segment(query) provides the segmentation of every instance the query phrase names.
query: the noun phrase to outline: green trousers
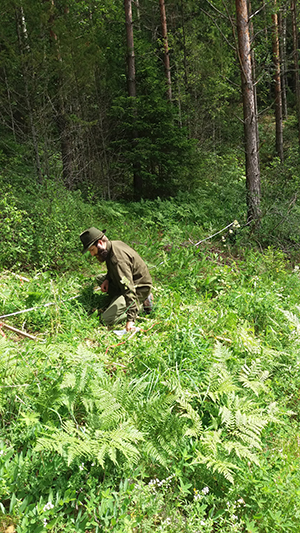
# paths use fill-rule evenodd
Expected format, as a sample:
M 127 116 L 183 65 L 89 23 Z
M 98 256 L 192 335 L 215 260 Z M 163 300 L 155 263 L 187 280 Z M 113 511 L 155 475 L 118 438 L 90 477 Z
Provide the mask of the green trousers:
M 106 326 L 112 326 L 121 322 L 127 320 L 127 308 L 125 299 L 123 295 L 117 293 L 113 286 L 110 286 L 109 294 L 107 295 L 108 299 L 108 305 L 101 315 L 102 320 Z M 145 286 L 146 287 L 141 287 L 136 290 L 139 305 L 141 311 L 144 300 L 150 295 L 151 287 Z M 106 275 L 99 275 L 95 278 L 100 287 L 105 279 Z

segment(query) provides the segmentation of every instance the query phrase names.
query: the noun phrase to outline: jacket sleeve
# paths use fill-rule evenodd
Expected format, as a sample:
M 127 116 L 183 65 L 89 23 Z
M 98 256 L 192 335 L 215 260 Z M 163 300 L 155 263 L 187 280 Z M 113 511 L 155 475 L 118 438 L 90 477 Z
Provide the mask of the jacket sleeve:
M 128 321 L 134 321 L 137 315 L 138 311 L 138 300 L 132 274 L 132 269 L 129 261 L 123 260 L 115 264 L 116 273 L 118 278 L 119 285 L 121 292 L 125 299 L 127 312 L 126 312 Z

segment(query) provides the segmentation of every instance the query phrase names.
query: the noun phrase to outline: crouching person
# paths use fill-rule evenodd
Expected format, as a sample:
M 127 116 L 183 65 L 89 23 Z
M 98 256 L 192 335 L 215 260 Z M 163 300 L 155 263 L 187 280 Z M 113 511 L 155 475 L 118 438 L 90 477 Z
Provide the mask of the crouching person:
M 103 293 L 107 293 L 110 298 L 110 303 L 101 316 L 104 323 L 109 327 L 126 319 L 126 330 L 130 331 L 135 329 L 135 320 L 141 308 L 147 313 L 151 312 L 153 304 L 153 297 L 151 293 L 152 281 L 149 271 L 145 263 L 136 251 L 121 241 L 109 241 L 104 232 L 99 230 L 95 227 L 91 227 L 80 234 L 80 238 L 84 248 L 82 253 L 89 251 L 92 256 L 97 258 L 100 263 L 106 262 L 107 272 L 105 276 L 97 276 L 97 280 Z

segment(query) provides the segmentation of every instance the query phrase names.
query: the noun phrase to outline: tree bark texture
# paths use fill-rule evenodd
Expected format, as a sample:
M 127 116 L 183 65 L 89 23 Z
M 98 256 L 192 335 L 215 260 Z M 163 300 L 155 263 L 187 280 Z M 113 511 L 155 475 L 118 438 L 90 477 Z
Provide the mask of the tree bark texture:
M 300 93 L 299 70 L 299 65 L 298 42 L 298 36 L 297 19 L 296 0 L 291 0 L 292 25 L 293 35 L 293 45 L 294 67 L 294 75 L 295 85 L 296 103 L 298 123 L 298 130 L 299 146 L 300 144 Z
M 285 4 L 280 10 L 278 15 L 279 35 L 280 58 L 281 70 L 281 84 L 282 106 L 282 110 L 283 120 L 287 119 L 288 116 L 287 99 L 286 89 L 287 85 L 287 62 L 286 58 L 287 52 L 287 40 L 286 35 L 287 31 L 286 8 Z
M 50 0 L 51 6 L 51 13 L 49 18 L 50 34 L 51 42 L 58 62 L 57 77 L 57 85 L 58 89 L 57 94 L 56 117 L 57 128 L 59 132 L 61 149 L 62 167 L 63 180 L 67 188 L 71 190 L 74 184 L 73 167 L 73 147 L 72 138 L 69 125 L 69 120 L 66 108 L 66 104 L 64 92 L 64 86 L 65 82 L 63 72 L 63 61 L 60 50 L 58 37 L 53 29 L 54 18 L 53 11 L 55 4 L 54 0 Z M 67 13 L 67 9 L 65 7 L 65 13 Z
M 127 53 L 128 83 L 128 93 L 130 97 L 136 97 L 136 89 L 135 66 L 134 38 L 133 33 L 132 8 L 132 0 L 124 0 L 125 16 L 126 31 L 127 47 Z
M 246 183 L 247 205 L 247 221 L 254 221 L 258 222 L 261 214 L 260 207 L 260 175 L 259 156 L 257 146 L 257 117 L 255 111 L 254 84 L 252 74 L 251 48 L 249 28 L 248 9 L 246 0 L 236 0 L 236 8 L 239 58 L 241 74 L 243 103 L 244 125 L 246 165 Z
M 251 18 L 249 22 L 250 41 L 251 49 L 252 74 L 253 84 L 254 105 L 255 107 L 255 116 L 258 117 L 257 91 L 255 83 L 256 79 L 256 71 L 255 56 L 254 39 L 254 35 L 253 18 Z M 256 120 L 256 137 L 257 151 L 259 155 L 259 139 L 258 124 L 258 120 Z M 251 0 L 248 0 L 248 13 L 250 14 L 252 11 L 252 5 Z
M 29 64 L 28 58 L 31 51 L 28 40 L 28 36 L 24 12 L 22 6 L 19 8 L 15 8 L 16 23 L 20 53 L 23 59 L 22 64 L 22 69 L 25 93 L 25 100 L 28 113 L 32 141 L 35 157 L 35 163 L 38 176 L 38 182 L 42 184 L 43 182 L 43 177 L 39 153 L 39 146 L 38 136 L 35 125 L 35 122 L 32 104 L 30 96 L 29 81 L 30 81 Z
M 165 4 L 164 0 L 159 0 L 160 8 L 161 23 L 163 43 L 164 47 L 164 62 L 165 72 L 167 83 L 167 95 L 169 100 L 173 99 L 172 98 L 171 76 L 170 63 L 169 48 L 168 43 L 167 22 L 166 15 Z
M 128 93 L 129 97 L 136 97 L 136 88 L 135 65 L 134 39 L 132 13 L 132 0 L 124 0 L 126 30 L 127 48 L 127 62 L 128 74 L 127 78 L 128 82 Z M 143 182 L 141 174 L 139 161 L 136 158 L 133 163 L 133 188 L 135 200 L 139 201 L 142 196 Z M 137 142 L 137 138 L 138 134 L 134 125 L 133 130 L 132 148 L 135 149 Z M 133 112 L 133 121 L 136 122 L 136 110 L 134 107 Z
M 274 76 L 275 105 L 275 113 L 276 135 L 276 151 L 282 163 L 283 161 L 283 129 L 282 106 L 281 79 L 280 54 L 279 46 L 278 23 L 278 17 L 277 13 L 272 13 L 273 29 L 273 60 L 275 73 Z M 276 7 L 276 0 L 274 3 Z

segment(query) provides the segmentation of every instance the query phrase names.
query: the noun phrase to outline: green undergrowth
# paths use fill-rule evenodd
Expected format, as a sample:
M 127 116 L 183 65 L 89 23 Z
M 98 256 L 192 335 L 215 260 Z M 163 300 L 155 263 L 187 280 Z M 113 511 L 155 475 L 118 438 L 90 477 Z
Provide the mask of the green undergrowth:
M 262 216 L 259 229 L 254 235 L 252 226 L 247 224 L 246 192 L 244 162 L 240 153 L 228 148 L 223 154 L 203 152 L 191 181 L 194 191 L 180 190 L 173 197 L 131 202 L 116 199 L 103 201 L 100 190 L 89 189 L 84 193 L 79 190 L 68 191 L 58 179 L 47 178 L 42 185 L 37 183 L 32 169 L 16 166 L 13 162 L 0 172 L 0 185 L 2 192 L 0 199 L 0 266 L 14 271 L 70 271 L 82 270 L 83 265 L 79 252 L 79 234 L 89 226 L 95 226 L 106 230 L 109 238 L 120 239 L 133 244 L 153 267 L 160 262 L 163 252 L 169 252 L 204 240 L 217 245 L 219 237 L 223 237 L 223 248 L 235 246 L 239 249 L 255 248 L 262 250 L 274 245 L 296 263 L 300 248 L 299 217 L 299 208 L 297 196 L 299 157 L 298 152 L 289 151 L 284 166 L 276 159 L 266 159 L 261 172 L 262 189 L 261 210 Z M 231 226 L 236 219 L 238 226 Z
M 89 258 L 78 253 L 76 271 L 55 272 L 41 270 L 21 271 L 2 270 L 0 274 L 0 316 L 26 309 L 31 311 L 2 318 L 3 322 L 34 336 L 34 341 L 2 327 L 0 339 L 0 532 L 12 524 L 18 533 L 103 532 L 131 533 L 162 532 L 212 533 L 219 532 L 298 532 L 300 512 L 299 414 L 300 366 L 299 340 L 300 328 L 300 281 L 298 265 L 288 263 L 284 254 L 272 248 L 259 252 L 220 241 L 214 246 L 204 243 L 198 247 L 185 240 L 150 240 L 150 227 L 148 240 L 130 240 L 148 262 L 154 282 L 154 311 L 148 316 L 141 315 L 137 322 L 140 331 L 120 337 L 100 324 L 98 311 L 106 302 L 95 286 L 93 277 L 99 270 Z

